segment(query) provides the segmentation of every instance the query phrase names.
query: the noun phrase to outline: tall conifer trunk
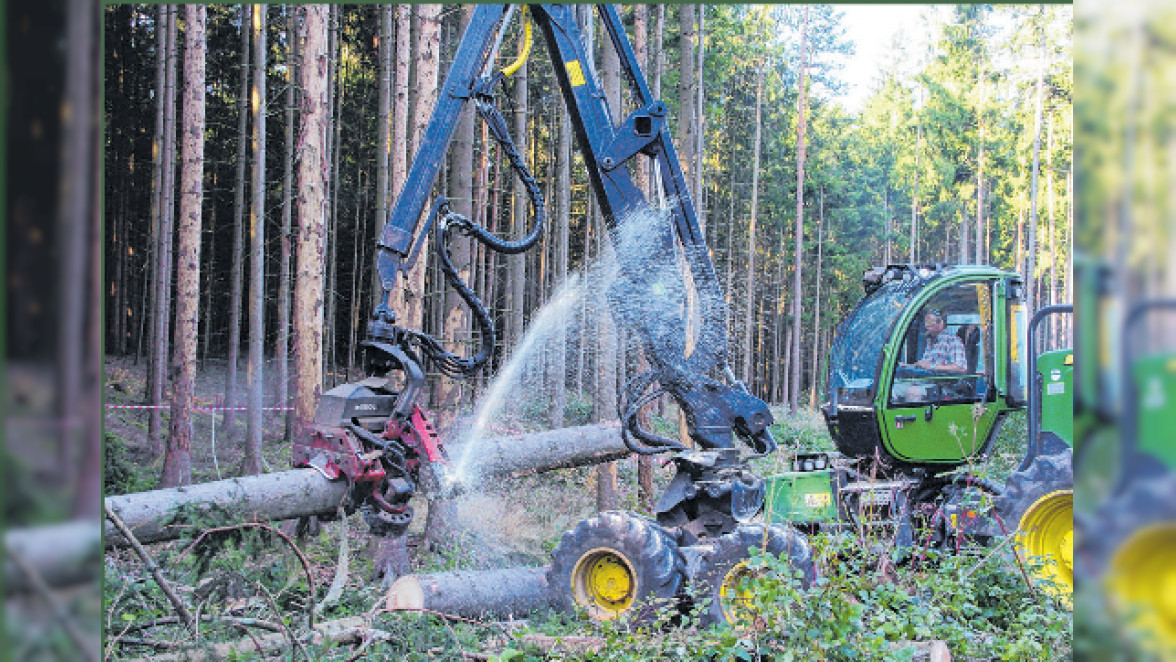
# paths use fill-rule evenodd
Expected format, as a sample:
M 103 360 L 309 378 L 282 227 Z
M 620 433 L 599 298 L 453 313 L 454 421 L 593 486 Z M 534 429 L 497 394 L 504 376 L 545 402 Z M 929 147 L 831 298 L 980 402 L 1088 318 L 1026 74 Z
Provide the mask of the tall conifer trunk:
M 185 5 L 184 89 L 183 93 L 182 166 L 180 174 L 180 209 L 176 257 L 177 279 L 173 374 L 175 378 L 171 401 L 170 433 L 160 484 L 165 487 L 189 484 L 191 479 L 192 410 L 194 395 L 199 300 L 204 151 L 205 95 L 206 7 L 202 5 Z
M 252 136 L 252 152 L 253 162 L 251 188 L 250 235 L 249 331 L 247 375 L 248 391 L 247 436 L 240 472 L 246 475 L 261 473 L 262 457 L 264 389 L 264 296 L 265 201 L 266 187 L 265 175 L 266 133 L 266 29 L 267 5 L 253 5 L 252 18 L 253 43 Z

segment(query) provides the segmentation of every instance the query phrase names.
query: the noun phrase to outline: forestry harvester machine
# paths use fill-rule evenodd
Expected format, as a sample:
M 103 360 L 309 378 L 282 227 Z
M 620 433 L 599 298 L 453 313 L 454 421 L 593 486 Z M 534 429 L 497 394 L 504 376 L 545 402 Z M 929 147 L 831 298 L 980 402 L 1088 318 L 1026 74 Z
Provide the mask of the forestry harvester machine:
M 653 168 L 662 224 L 641 230 L 643 251 L 617 251 L 619 275 L 607 294 L 617 322 L 640 337 L 652 369 L 629 382 L 617 400 L 624 442 L 636 454 L 671 453 L 677 472 L 649 518 L 628 512 L 605 512 L 577 524 L 554 550 L 548 580 L 557 604 L 604 620 L 635 612 L 635 606 L 679 599 L 691 584 L 695 595 L 711 599 L 703 617 L 712 622 L 740 620 L 738 581 L 748 573 L 752 547 L 780 556 L 791 565 L 803 586 L 815 581 L 816 569 L 804 528 L 885 526 L 905 548 L 916 544 L 916 531 L 930 531 L 929 545 L 1000 533 L 983 509 L 985 491 L 997 496 L 1007 522 L 1028 527 L 1027 546 L 1035 555 L 1053 557 L 1054 586 L 1067 586 L 1072 490 L 1069 411 L 1072 352 L 1057 352 L 1037 358 L 1025 345 L 1027 316 L 1022 283 L 1016 275 L 982 267 L 892 266 L 867 272 L 867 295 L 840 329 L 830 359 L 825 417 L 839 452 L 799 455 L 791 472 L 765 479 L 749 470 L 748 460 L 776 451 L 770 409 L 735 378 L 726 361 L 726 307 L 668 129 L 666 104 L 653 98 L 613 6 L 596 6 L 635 109 L 617 123 L 620 109 L 610 108 L 572 5 L 477 6 L 461 41 L 406 180 L 379 241 L 377 264 L 383 295 L 368 323 L 364 344 L 367 379 L 323 393 L 313 423 L 294 448 L 295 463 L 353 483 L 352 503 L 362 509 L 374 533 L 398 536 L 412 520 L 409 500 L 422 483 L 443 492 L 457 480 L 448 473 L 444 446 L 417 401 L 425 382 L 424 359 L 448 377 L 470 376 L 489 361 L 496 345 L 494 322 L 450 260 L 448 244 L 455 234 L 467 235 L 497 253 L 518 254 L 537 244 L 546 215 L 545 200 L 495 105 L 495 88 L 520 66 L 530 47 L 533 24 L 545 43 L 594 194 L 614 245 L 625 235 L 628 219 L 649 214 L 649 204 L 633 179 L 637 168 Z M 495 236 L 439 195 L 425 215 L 428 200 L 461 113 L 471 102 L 527 191 L 534 221 L 526 236 L 512 241 Z M 394 294 L 430 235 L 447 284 L 470 306 L 481 340 L 478 353 L 464 358 L 447 351 L 436 338 L 397 323 Z M 966 472 L 970 461 L 986 453 L 1006 415 L 1034 398 L 1028 374 L 1045 375 L 1045 390 L 1025 461 L 1004 490 Z M 950 374 L 914 367 L 928 342 L 924 321 L 932 309 L 964 346 L 968 364 Z M 664 394 L 679 405 L 693 449 L 641 427 L 637 413 Z M 504 34 L 515 15 L 522 15 L 524 37 L 519 59 L 500 71 L 494 65 Z M 692 335 L 684 312 L 671 319 L 634 312 L 633 301 L 680 312 L 690 298 L 700 321 Z M 682 266 L 676 274 L 646 267 L 649 260 L 671 256 Z M 753 452 L 742 456 L 737 439 Z

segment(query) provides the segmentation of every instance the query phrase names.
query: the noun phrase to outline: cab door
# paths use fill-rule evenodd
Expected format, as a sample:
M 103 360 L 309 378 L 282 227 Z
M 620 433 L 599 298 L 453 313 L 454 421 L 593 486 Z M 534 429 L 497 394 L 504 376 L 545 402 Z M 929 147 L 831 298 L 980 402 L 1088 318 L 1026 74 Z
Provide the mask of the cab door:
M 891 350 L 895 353 L 888 391 L 884 392 L 880 419 L 884 442 L 892 456 L 906 462 L 956 464 L 980 452 L 1002 408 L 996 406 L 993 310 L 994 279 L 948 283 L 926 300 L 909 319 Z M 916 367 L 921 361 L 934 368 Z

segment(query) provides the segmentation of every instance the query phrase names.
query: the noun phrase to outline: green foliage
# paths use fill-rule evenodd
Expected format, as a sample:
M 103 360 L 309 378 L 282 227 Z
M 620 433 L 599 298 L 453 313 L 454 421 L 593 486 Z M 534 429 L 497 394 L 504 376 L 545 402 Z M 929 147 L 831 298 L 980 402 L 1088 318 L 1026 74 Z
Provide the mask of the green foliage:
M 138 465 L 132 460 L 129 445 L 122 439 L 108 432 L 104 436 L 103 461 L 103 483 L 105 495 L 118 495 L 151 490 L 157 488 L 158 476 L 148 468 Z

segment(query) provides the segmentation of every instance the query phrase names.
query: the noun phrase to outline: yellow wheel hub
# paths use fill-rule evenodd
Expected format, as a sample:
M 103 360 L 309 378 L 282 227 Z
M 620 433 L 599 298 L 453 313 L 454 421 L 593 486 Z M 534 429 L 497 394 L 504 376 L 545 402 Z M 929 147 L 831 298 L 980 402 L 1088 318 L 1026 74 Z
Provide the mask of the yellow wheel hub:
M 720 605 L 725 620 L 735 628 L 747 627 L 751 624 L 753 616 L 748 606 L 753 595 L 752 591 L 747 589 L 745 580 L 755 577 L 756 573 L 749 568 L 747 561 L 742 561 L 733 567 L 724 577 L 719 592 Z
M 1059 490 L 1045 495 L 1032 504 L 1022 517 L 1018 526 L 1019 544 L 1026 556 L 1038 558 L 1043 564 L 1038 571 L 1041 579 L 1048 580 L 1045 587 L 1048 592 L 1067 599 L 1073 592 L 1073 490 Z
M 636 574 L 632 565 L 625 556 L 615 550 L 604 548 L 597 548 L 581 556 L 571 574 L 572 592 L 576 602 L 587 610 L 589 616 L 597 620 L 610 620 L 616 618 L 632 606 L 637 588 Z
M 1168 523 L 1151 526 L 1137 532 L 1122 544 L 1112 559 L 1107 578 L 1108 591 L 1117 611 L 1131 620 L 1132 627 L 1138 632 L 1149 646 L 1158 652 L 1169 653 L 1176 652 L 1176 566 L 1171 562 L 1176 556 L 1176 525 Z

